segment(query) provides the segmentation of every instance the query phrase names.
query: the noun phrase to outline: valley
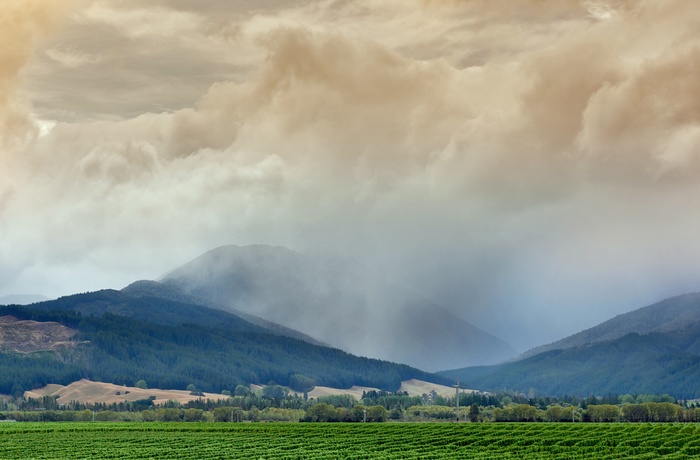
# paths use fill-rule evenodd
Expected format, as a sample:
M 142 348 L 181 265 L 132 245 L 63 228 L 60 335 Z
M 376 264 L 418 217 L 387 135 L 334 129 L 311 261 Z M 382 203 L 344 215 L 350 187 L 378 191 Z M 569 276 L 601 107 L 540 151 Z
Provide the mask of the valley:
M 484 349 L 503 350 L 503 343 L 402 289 L 372 278 L 353 262 L 312 259 L 282 247 L 258 245 L 247 247 L 229 246 L 218 248 L 167 274 L 161 281 L 137 281 L 122 289 L 84 293 L 26 305 L 0 305 L 0 392 L 17 395 L 49 384 L 69 386 L 78 381 L 96 381 L 129 387 L 143 378 L 154 387 L 182 390 L 189 385 L 214 395 L 241 385 L 266 385 L 270 382 L 314 395 L 361 394 L 369 389 L 427 394 L 435 387 L 418 391 L 407 382 L 428 382 L 448 388 L 457 380 L 474 389 L 492 392 L 512 391 L 542 395 L 670 394 L 678 398 L 700 398 L 695 382 L 700 370 L 700 294 L 682 294 L 619 316 L 551 344 L 539 346 L 516 357 L 507 353 L 487 354 Z M 491 364 L 444 370 L 445 363 L 469 363 L 489 358 Z M 406 357 L 406 361 L 391 361 L 354 355 L 349 352 L 363 349 L 373 356 Z M 387 319 L 369 312 L 378 309 L 392 313 L 391 327 L 386 329 Z M 432 373 L 400 362 L 431 363 Z

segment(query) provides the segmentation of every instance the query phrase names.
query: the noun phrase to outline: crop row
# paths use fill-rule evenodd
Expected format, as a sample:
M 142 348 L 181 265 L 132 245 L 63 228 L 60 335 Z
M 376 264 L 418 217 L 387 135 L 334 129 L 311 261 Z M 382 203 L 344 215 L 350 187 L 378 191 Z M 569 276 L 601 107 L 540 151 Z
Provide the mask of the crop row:
M 0 458 L 31 459 L 77 459 L 100 458 L 143 459 L 249 459 L 388 459 L 460 459 L 465 458 L 560 459 L 619 458 L 639 459 L 654 458 L 687 459 L 700 457 L 700 426 L 671 424 L 503 424 L 227 424 L 201 423 L 186 424 L 70 423 L 35 424 L 14 423 L 0 425 Z

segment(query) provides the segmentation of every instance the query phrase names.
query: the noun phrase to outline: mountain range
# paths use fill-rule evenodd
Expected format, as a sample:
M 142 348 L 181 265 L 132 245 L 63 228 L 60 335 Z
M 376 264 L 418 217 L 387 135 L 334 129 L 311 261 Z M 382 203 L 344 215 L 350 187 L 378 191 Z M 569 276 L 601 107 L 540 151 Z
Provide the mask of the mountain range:
M 304 255 L 286 248 L 263 245 L 247 246 L 224 246 L 210 251 L 167 274 L 160 283 L 209 302 L 209 306 L 250 314 L 304 333 L 321 341 L 354 354 L 403 363 L 430 371 L 460 366 L 496 363 L 515 356 L 515 350 L 504 341 L 480 329 L 442 307 L 402 287 L 387 281 L 383 275 L 352 261 L 342 259 Z
M 616 317 L 591 328 L 550 344 L 535 348 L 523 354 L 516 360 L 498 365 L 473 367 L 445 371 L 440 374 L 458 380 L 469 386 L 485 390 L 515 390 L 525 392 L 532 390 L 541 395 L 575 395 L 579 396 L 617 394 L 670 394 L 678 398 L 700 398 L 700 293 L 691 293 L 670 298 Z
M 426 299 L 387 281 L 386 277 L 349 260 L 306 256 L 282 247 L 260 246 L 228 246 L 217 248 L 168 273 L 159 281 L 137 281 L 120 290 L 105 290 L 23 305 L 0 306 L 0 393 L 14 394 L 51 383 L 66 385 L 81 378 L 130 386 L 142 378 L 152 387 L 182 389 L 191 384 L 204 391 L 219 392 L 243 384 L 321 385 L 347 389 L 354 385 L 397 390 L 404 380 L 415 379 L 450 385 L 456 380 L 470 388 L 488 391 L 506 390 L 545 395 L 670 394 L 678 398 L 700 398 L 700 293 L 682 294 L 613 318 L 594 327 L 503 361 L 514 353 L 508 345 Z M 502 360 L 502 364 L 463 366 L 469 363 Z M 430 373 L 441 366 L 455 370 Z
M 293 386 L 295 381 L 341 388 L 361 385 L 396 391 L 404 380 L 415 379 L 449 384 L 451 380 L 401 364 L 354 356 L 343 351 L 315 344 L 313 340 L 283 327 L 268 328 L 253 323 L 233 314 L 180 300 L 172 300 L 178 294 L 160 288 L 152 289 L 155 284 L 139 282 L 120 291 L 106 290 L 63 297 L 59 299 L 25 306 L 16 305 L 0 307 L 0 316 L 10 323 L 19 322 L 29 333 L 25 335 L 25 342 L 36 337 L 37 343 L 18 343 L 17 336 L 11 336 L 14 349 L 0 354 L 0 393 L 15 394 L 51 383 L 66 385 L 81 378 L 130 386 L 143 378 L 151 387 L 181 389 L 191 384 L 204 391 L 217 392 L 234 389 L 237 385 L 255 383 L 265 384 L 272 383 Z M 61 337 L 61 347 L 50 341 L 51 337 Z

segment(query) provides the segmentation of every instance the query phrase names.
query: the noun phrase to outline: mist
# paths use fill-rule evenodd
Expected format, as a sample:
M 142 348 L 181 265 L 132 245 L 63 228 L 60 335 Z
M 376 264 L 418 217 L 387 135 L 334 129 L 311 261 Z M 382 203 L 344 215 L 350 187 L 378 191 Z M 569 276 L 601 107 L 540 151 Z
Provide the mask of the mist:
M 522 350 L 562 337 L 668 296 L 700 289 L 700 214 L 695 210 L 700 194 L 700 34 L 694 20 L 698 8 L 694 1 L 580 2 L 537 1 L 513 2 L 403 0 L 334 2 L 276 1 L 250 2 L 150 0 L 54 2 L 10 0 L 0 21 L 3 42 L 18 44 L 0 51 L 0 295 L 35 293 L 52 297 L 102 288 L 120 288 L 139 278 L 154 279 L 217 245 L 262 243 L 285 246 L 303 253 L 322 253 L 353 258 Z

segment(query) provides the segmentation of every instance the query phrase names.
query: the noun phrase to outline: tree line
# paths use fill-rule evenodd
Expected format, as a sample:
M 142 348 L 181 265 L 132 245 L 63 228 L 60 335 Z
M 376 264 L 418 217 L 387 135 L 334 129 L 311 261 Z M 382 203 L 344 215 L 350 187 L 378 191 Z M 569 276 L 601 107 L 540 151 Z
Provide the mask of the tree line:
M 97 421 L 188 422 L 259 422 L 270 421 L 307 422 L 425 422 L 456 421 L 455 399 L 431 393 L 419 396 L 381 391 L 366 391 L 359 400 L 349 395 L 335 395 L 313 398 L 293 392 L 282 386 L 272 384 L 254 392 L 243 386 L 239 387 L 226 399 L 213 401 L 200 398 L 186 404 L 170 401 L 158 406 L 150 398 L 131 402 L 86 404 L 73 401 L 64 403 L 51 396 L 0 400 L 0 419 L 23 421 Z M 676 401 L 667 395 L 630 395 L 599 397 L 592 396 L 578 401 L 571 397 L 568 401 L 557 398 L 527 398 L 524 394 L 506 393 L 493 394 L 477 393 L 462 393 L 460 397 L 459 422 L 700 422 L 700 408 L 696 402 Z

